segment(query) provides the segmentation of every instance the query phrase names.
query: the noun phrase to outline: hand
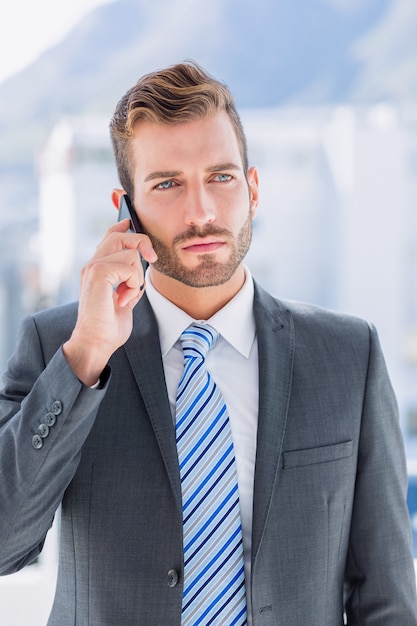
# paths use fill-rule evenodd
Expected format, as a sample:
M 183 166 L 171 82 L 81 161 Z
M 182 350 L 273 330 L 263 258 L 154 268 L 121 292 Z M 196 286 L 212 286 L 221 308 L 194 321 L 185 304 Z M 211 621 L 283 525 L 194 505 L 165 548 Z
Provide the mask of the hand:
M 139 252 L 150 263 L 156 262 L 157 256 L 147 235 L 127 232 L 128 220 L 124 220 L 111 226 L 96 251 L 93 257 L 82 270 L 78 315 L 77 322 L 70 339 L 63 346 L 65 356 L 74 372 L 81 381 L 90 386 L 96 383 L 110 357 L 119 347 L 125 343 L 131 334 L 133 322 L 133 309 L 143 295 L 144 275 Z

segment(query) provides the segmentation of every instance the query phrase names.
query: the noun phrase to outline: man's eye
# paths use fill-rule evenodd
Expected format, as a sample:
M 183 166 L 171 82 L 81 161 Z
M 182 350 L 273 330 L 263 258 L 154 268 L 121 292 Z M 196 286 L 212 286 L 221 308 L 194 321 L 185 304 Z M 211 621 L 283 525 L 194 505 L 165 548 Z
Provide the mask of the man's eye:
M 160 183 L 156 186 L 156 189 L 168 189 L 174 186 L 175 182 L 171 180 L 167 180 Z
M 226 182 L 230 180 L 231 180 L 232 176 L 229 174 L 218 174 L 217 173 L 216 178 L 218 182 Z

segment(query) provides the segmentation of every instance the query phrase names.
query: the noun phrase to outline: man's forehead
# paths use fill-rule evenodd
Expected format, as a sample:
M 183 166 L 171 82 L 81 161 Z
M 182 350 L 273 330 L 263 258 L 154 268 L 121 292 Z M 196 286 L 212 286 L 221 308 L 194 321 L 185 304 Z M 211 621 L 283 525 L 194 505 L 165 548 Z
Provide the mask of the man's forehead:
M 181 161 L 196 159 L 204 170 L 239 169 L 243 167 L 239 143 L 233 126 L 227 113 L 222 112 L 218 114 L 180 123 L 170 124 L 140 120 L 135 124 L 132 144 L 136 165 L 145 164 L 152 169 L 145 175 L 158 178 L 150 172 L 163 170 L 174 171 L 181 170 Z
M 132 129 L 133 139 L 139 137 L 145 133 L 158 135 L 159 134 L 169 133 L 171 131 L 178 133 L 178 134 L 190 128 L 202 127 L 215 124 L 218 127 L 222 127 L 224 131 L 231 131 L 235 134 L 232 120 L 226 111 L 220 109 L 220 111 L 202 116 L 194 117 L 189 119 L 176 121 L 173 117 L 172 123 L 148 119 L 138 119 L 133 125 Z

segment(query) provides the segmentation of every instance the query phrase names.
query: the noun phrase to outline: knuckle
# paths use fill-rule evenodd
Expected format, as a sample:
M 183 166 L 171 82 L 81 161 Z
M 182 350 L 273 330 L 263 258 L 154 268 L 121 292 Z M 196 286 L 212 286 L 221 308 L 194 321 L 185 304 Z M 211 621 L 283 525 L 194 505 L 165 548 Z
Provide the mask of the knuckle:
M 100 263 L 95 259 L 91 259 L 86 265 L 83 270 L 84 274 L 85 275 L 89 275 L 93 276 L 97 275 L 98 272 L 100 267 Z

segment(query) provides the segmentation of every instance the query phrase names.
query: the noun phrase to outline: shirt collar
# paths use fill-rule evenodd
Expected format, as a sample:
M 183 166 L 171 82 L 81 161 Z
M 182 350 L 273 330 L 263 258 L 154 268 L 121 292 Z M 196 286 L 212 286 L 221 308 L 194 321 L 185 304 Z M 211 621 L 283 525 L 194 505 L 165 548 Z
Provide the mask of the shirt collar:
M 253 308 L 254 289 L 252 277 L 249 269 L 245 267 L 245 281 L 240 291 L 221 309 L 207 321 L 211 325 L 219 332 L 222 337 L 244 356 L 248 359 L 256 332 Z M 148 271 L 146 278 L 146 293 L 157 320 L 161 346 L 162 357 L 164 358 L 177 341 L 184 329 L 188 327 L 195 320 L 181 309 L 172 303 L 156 290 L 152 284 L 150 276 Z

